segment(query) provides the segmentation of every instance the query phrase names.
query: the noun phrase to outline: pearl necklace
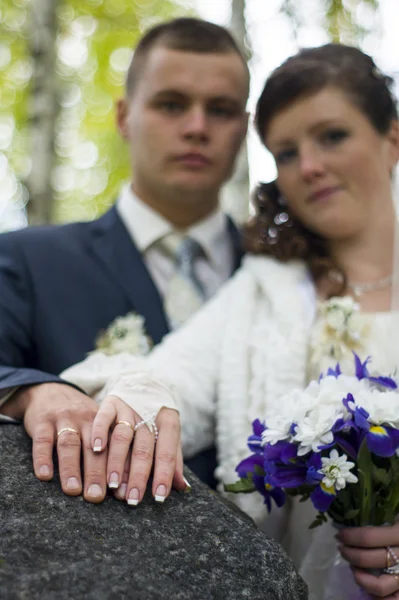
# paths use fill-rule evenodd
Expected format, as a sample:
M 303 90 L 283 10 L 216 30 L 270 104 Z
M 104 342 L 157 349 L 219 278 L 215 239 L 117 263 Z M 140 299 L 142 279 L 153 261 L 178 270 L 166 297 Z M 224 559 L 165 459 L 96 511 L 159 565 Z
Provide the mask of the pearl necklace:
M 366 293 L 383 289 L 388 287 L 392 285 L 394 276 L 390 275 L 386 277 L 373 282 L 359 283 L 361 282 L 352 282 L 348 281 L 347 286 L 353 293 L 356 298 L 359 298 Z

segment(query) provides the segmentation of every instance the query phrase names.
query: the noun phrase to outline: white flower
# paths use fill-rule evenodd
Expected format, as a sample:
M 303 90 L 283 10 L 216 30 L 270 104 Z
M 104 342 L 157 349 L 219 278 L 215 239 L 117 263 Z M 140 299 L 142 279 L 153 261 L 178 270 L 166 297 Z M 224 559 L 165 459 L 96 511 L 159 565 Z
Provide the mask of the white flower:
M 369 390 L 365 390 L 361 393 L 354 395 L 354 403 L 355 405 L 364 409 L 369 413 L 368 421 L 375 425 L 380 425 L 385 424 L 397 429 L 399 429 L 399 395 L 398 391 L 384 391 L 369 388 Z
M 294 438 L 295 442 L 299 443 L 298 452 L 298 456 L 304 455 L 311 451 L 316 452 L 320 452 L 320 446 L 324 446 L 333 442 L 333 437 L 332 428 L 340 415 L 334 407 L 320 406 L 312 409 L 303 420 L 296 425 Z
M 337 491 L 345 488 L 347 483 L 356 483 L 358 479 L 350 470 L 355 466 L 353 462 L 348 461 L 346 455 L 339 456 L 337 450 L 333 449 L 330 453 L 330 457 L 322 457 L 322 467 L 319 471 L 319 473 L 324 475 L 322 482 L 328 489 L 334 487 Z
M 130 312 L 124 316 L 118 317 L 110 324 L 106 331 L 101 334 L 96 342 L 96 349 L 101 351 L 105 354 L 110 355 L 124 353 L 129 353 L 135 355 L 144 355 L 148 353 L 151 347 L 151 339 L 146 335 L 143 317 L 134 312 Z
M 267 428 L 262 434 L 263 444 L 268 443 L 274 444 L 282 440 L 286 440 L 291 438 L 291 428 L 292 424 L 302 420 L 308 411 L 313 405 L 313 398 L 305 392 L 297 389 L 295 389 L 281 398 L 279 402 L 274 406 L 269 408 L 269 412 L 266 417 L 266 424 Z
M 279 441 L 289 439 L 290 437 L 290 429 L 292 424 L 292 420 L 293 419 L 277 415 L 269 418 L 266 423 L 267 429 L 262 432 L 262 445 L 269 443 L 273 445 Z
M 318 382 L 314 381 L 309 384 L 305 391 L 309 396 L 313 396 L 314 400 L 314 406 L 335 406 L 337 410 L 342 411 L 344 418 L 349 416 L 342 402 L 349 393 L 356 397 L 365 392 L 369 393 L 369 386 L 367 380 L 359 380 L 353 376 L 340 375 L 339 377 L 331 376 L 324 377 Z

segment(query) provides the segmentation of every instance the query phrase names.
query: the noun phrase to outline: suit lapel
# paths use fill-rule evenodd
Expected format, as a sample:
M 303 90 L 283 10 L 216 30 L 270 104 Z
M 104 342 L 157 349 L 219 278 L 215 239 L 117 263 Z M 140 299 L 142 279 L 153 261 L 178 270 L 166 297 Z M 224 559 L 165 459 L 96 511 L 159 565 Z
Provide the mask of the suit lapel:
M 91 224 L 89 239 L 89 250 L 94 256 L 96 260 L 100 261 L 112 280 L 117 283 L 130 300 L 133 309 L 145 318 L 146 330 L 156 345 L 169 330 L 160 295 L 145 265 L 141 255 L 131 239 L 114 206 L 110 211 L 98 220 Z
M 234 223 L 231 218 L 227 216 L 228 230 L 232 241 L 233 251 L 233 274 L 241 265 L 242 259 L 244 254 L 243 250 L 242 237 L 241 233 Z

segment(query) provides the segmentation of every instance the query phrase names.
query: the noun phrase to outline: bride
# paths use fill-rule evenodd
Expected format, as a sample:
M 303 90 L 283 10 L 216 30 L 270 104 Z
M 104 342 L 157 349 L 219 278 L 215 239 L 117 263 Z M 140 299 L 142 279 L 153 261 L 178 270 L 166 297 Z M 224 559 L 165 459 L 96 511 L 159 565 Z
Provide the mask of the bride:
M 390 90 L 392 80 L 377 69 L 372 59 L 354 47 L 333 44 L 298 52 L 270 75 L 258 102 L 255 123 L 260 137 L 275 159 L 278 175 L 275 183 L 259 185 L 255 195 L 256 216 L 244 231 L 248 254 L 240 271 L 205 308 L 177 333 L 170 334 L 148 357 L 91 355 L 86 361 L 67 370 L 62 376 L 103 400 L 93 426 L 93 451 L 104 451 L 109 436 L 108 483 L 121 488 L 125 462 L 130 466 L 124 497 L 132 506 L 142 501 L 150 469 L 143 457 L 154 456 L 154 491 L 158 500 L 164 500 L 171 490 L 174 468 L 181 478 L 180 433 L 184 456 L 188 457 L 210 446 L 216 440 L 219 465 L 215 474 L 221 486 L 236 480 L 235 466 L 248 454 L 246 443 L 252 420 L 278 410 L 279 398 L 292 389 L 302 387 L 335 362 L 352 363 L 352 350 L 364 358 L 372 353 L 375 368 L 385 372 L 394 370 L 394 340 L 389 336 L 395 219 L 391 177 L 399 156 L 399 131 L 396 101 Z M 332 553 L 331 544 L 320 545 L 320 536 L 335 543 L 332 532 L 310 532 L 307 528 L 313 519 L 302 504 L 273 510 L 269 517 L 261 499 L 251 495 L 233 498 L 258 524 L 286 545 L 310 587 L 313 598 L 323 598 L 323 583 Z M 374 597 L 399 598 L 399 576 L 386 574 L 378 578 L 361 569 L 387 567 L 387 545 L 399 556 L 399 526 L 356 528 L 340 533 L 341 553 L 352 564 L 356 581 Z M 317 555 L 320 570 L 312 559 Z

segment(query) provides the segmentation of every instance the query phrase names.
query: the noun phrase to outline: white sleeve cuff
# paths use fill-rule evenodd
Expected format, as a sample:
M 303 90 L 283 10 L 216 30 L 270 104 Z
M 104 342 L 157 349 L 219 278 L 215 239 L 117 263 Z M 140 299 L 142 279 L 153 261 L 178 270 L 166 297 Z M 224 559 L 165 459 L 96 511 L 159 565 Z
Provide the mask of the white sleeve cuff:
M 117 396 L 134 410 L 144 420 L 149 414 L 156 415 L 163 408 L 169 408 L 178 411 L 178 401 L 176 389 L 171 385 L 159 379 L 149 371 L 145 372 L 144 371 L 111 377 L 96 400 L 100 402 L 107 396 Z

